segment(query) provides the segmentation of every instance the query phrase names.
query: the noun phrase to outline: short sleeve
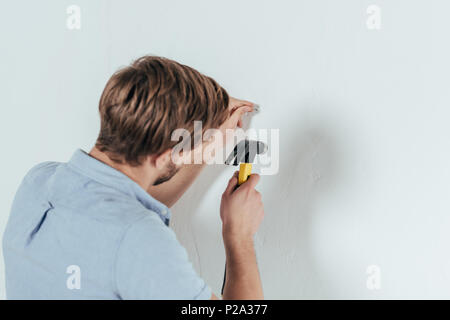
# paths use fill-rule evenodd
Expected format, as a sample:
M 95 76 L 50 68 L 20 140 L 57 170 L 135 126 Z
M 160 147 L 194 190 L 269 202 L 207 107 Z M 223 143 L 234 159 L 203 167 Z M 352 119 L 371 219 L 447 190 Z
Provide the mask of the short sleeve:
M 211 290 L 202 279 L 198 276 L 188 258 L 187 252 L 178 241 L 174 232 L 162 222 L 158 215 L 150 215 L 134 223 L 128 228 L 122 239 L 117 252 L 115 267 L 115 281 L 118 292 L 122 299 L 211 299 Z

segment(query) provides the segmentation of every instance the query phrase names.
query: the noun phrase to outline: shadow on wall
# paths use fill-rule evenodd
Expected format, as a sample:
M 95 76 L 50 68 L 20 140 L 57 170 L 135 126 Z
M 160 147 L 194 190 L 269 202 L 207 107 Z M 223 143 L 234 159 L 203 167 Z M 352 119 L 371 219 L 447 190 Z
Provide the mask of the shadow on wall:
M 268 182 L 264 185 L 263 195 L 266 213 L 264 222 L 257 239 L 257 246 L 259 262 L 265 288 L 266 298 L 307 299 L 315 298 L 320 299 L 334 298 L 337 288 L 333 288 L 333 283 L 327 274 L 327 270 L 323 268 L 317 258 L 314 234 L 317 230 L 317 217 L 331 212 L 319 212 L 316 206 L 320 198 L 332 193 L 336 187 L 340 170 L 339 155 L 335 138 L 337 133 L 334 127 L 334 120 L 330 121 L 328 116 L 315 109 L 307 109 L 303 107 L 298 109 L 307 111 L 299 112 L 297 124 L 287 137 L 280 129 L 280 169 L 277 175 L 263 178 Z M 319 110 L 327 110 L 323 105 Z
M 315 207 L 321 196 L 331 193 L 336 186 L 339 172 L 339 161 L 335 140 L 336 131 L 329 116 L 317 113 L 315 108 L 308 109 L 301 106 L 296 116 L 299 120 L 289 131 L 280 126 L 280 166 L 278 174 L 271 176 L 263 176 L 258 187 L 262 194 L 265 207 L 265 219 L 256 238 L 256 246 L 259 266 L 263 281 L 266 298 L 278 299 L 283 298 L 291 299 L 330 298 L 336 296 L 334 287 L 326 269 L 322 267 L 316 258 L 314 242 L 314 233 L 317 214 L 325 214 L 317 211 Z M 190 253 L 194 252 L 193 262 L 200 274 L 213 288 L 218 293 L 220 289 L 224 258 L 220 229 L 220 219 L 217 212 L 217 223 L 214 228 L 205 223 L 200 223 L 197 215 L 208 192 L 213 184 L 228 168 L 222 164 L 207 167 L 188 192 L 180 205 L 175 207 L 175 211 L 180 211 L 176 216 L 174 227 L 180 240 Z M 202 266 L 208 266 L 208 270 L 202 270 Z M 199 243 L 202 248 L 200 256 Z M 327 108 L 321 107 L 322 112 Z

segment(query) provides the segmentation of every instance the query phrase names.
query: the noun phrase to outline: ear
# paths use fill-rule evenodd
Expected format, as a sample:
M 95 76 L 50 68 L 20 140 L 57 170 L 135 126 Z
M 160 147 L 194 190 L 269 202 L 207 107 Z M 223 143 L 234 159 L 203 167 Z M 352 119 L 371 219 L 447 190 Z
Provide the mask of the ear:
M 154 156 L 154 159 L 153 159 L 155 167 L 159 170 L 160 170 L 166 167 L 168 163 L 172 162 L 171 157 L 172 149 L 169 149 L 156 156 Z

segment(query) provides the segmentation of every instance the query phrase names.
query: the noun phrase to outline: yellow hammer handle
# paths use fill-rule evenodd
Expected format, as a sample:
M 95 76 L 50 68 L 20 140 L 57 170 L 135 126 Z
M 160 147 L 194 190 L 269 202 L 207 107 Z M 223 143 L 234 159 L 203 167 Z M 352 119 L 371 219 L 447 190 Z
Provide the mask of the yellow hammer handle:
M 252 165 L 251 163 L 241 163 L 238 177 L 238 184 L 240 185 L 246 181 L 247 181 L 248 177 L 251 175 Z

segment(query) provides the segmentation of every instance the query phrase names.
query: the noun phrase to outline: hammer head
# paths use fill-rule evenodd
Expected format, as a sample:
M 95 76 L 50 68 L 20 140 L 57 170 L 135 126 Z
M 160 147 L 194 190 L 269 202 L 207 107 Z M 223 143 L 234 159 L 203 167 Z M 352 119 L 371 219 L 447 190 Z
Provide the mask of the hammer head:
M 224 164 L 231 165 L 237 165 L 240 163 L 253 163 L 257 154 L 262 154 L 266 152 L 268 148 L 266 144 L 260 141 L 253 140 L 249 140 L 245 139 L 240 141 L 234 148 L 233 150 L 226 160 Z

